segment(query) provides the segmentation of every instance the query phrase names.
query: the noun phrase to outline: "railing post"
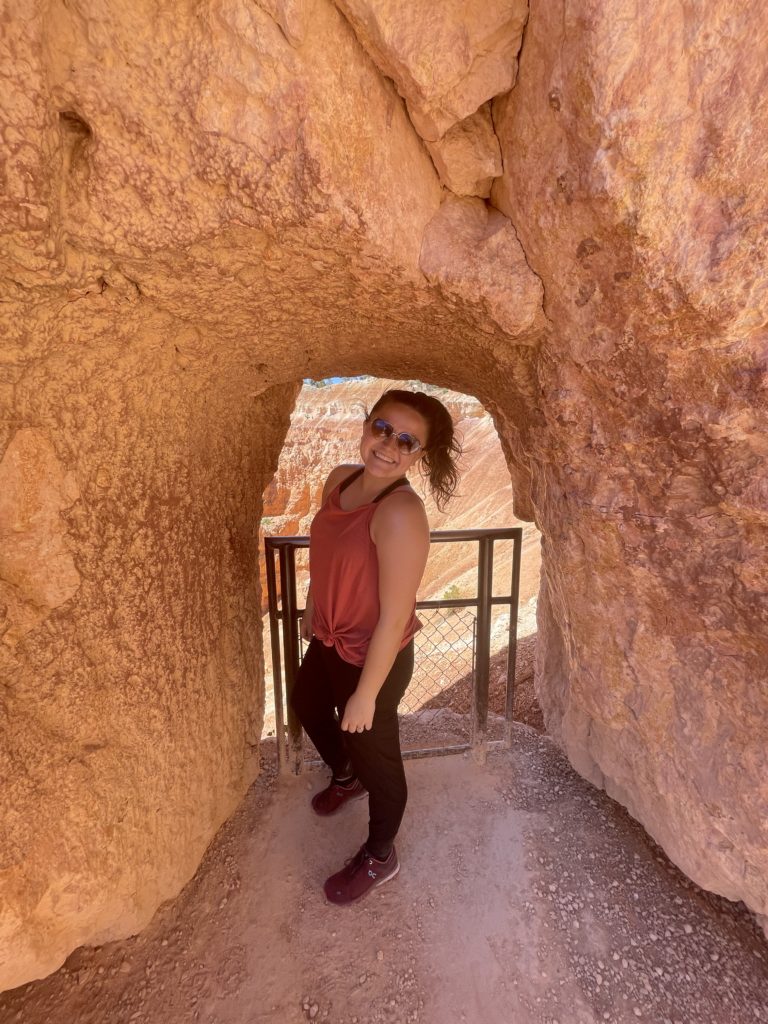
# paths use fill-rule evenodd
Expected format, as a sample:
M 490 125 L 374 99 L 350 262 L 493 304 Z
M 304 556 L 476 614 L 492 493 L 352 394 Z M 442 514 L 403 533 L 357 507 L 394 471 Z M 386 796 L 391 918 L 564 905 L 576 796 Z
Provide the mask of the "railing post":
M 493 564 L 493 537 L 483 536 L 479 540 L 478 565 L 477 657 L 473 691 L 471 745 L 474 757 L 480 763 L 485 763 L 488 705 L 492 594 Z
M 277 745 L 278 771 L 282 773 L 287 770 L 287 758 L 282 680 L 282 667 L 279 635 L 278 630 L 277 599 L 276 570 L 275 563 L 277 552 L 268 539 L 265 543 L 265 554 L 270 632 L 270 640 L 273 676 L 273 688 L 275 708 L 275 729 Z
M 296 589 L 295 548 L 291 545 L 281 545 L 280 550 L 281 593 L 283 640 L 283 649 L 285 669 L 288 732 L 287 741 L 287 764 L 296 775 L 301 773 L 303 765 L 302 727 L 291 706 L 291 698 L 299 667 L 299 646 Z
M 509 613 L 510 617 L 509 626 L 507 676 L 504 741 L 506 747 L 511 747 L 512 739 L 512 725 L 514 714 L 516 667 L 517 624 L 522 550 L 522 532 L 517 532 L 513 538 L 513 558 Z

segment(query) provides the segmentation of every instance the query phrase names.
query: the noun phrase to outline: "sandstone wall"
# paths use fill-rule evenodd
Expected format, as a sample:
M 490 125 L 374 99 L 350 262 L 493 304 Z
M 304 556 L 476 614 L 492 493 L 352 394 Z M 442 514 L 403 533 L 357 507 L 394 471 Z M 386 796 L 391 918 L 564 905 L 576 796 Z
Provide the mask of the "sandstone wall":
M 106 291 L 92 303 L 113 323 L 109 335 L 90 335 L 88 324 L 72 303 L 59 314 L 76 332 L 75 348 L 30 364 L 16 386 L 16 413 L 26 425 L 14 431 L 0 463 L 0 562 L 3 640 L 0 657 L 4 688 L 2 743 L 4 814 L 2 840 L 2 976 L 12 983 L 56 966 L 71 948 L 84 940 L 98 943 L 140 929 L 161 902 L 193 873 L 209 841 L 255 775 L 263 704 L 260 639 L 251 626 L 260 613 L 260 589 L 254 573 L 262 479 L 275 465 L 295 386 L 274 387 L 247 399 L 232 384 L 185 373 L 176 362 L 175 325 L 148 334 Z
M 766 544 L 764 260 L 766 125 L 760 98 L 765 32 L 758 9 L 716 0 L 705 11 L 666 2 L 645 11 L 621 1 L 534 2 L 524 37 L 525 5 L 449 5 L 439 26 L 425 4 L 343 3 L 344 15 L 327 0 L 216 0 L 159 11 L 156 5 L 22 0 L 2 39 L 2 367 L 0 373 L 0 570 L 3 775 L 9 780 L 0 831 L 0 986 L 13 986 L 55 968 L 75 945 L 132 933 L 189 877 L 210 838 L 250 781 L 263 702 L 256 563 L 257 524 L 300 378 L 359 373 L 419 378 L 476 395 L 493 414 L 510 466 L 519 516 L 537 518 L 544 534 L 543 690 L 549 725 L 579 769 L 625 802 L 693 878 L 766 914 Z M 488 130 L 488 102 L 505 169 L 482 200 L 498 164 Z M 466 138 L 483 140 L 476 166 L 464 164 Z M 445 40 L 462 41 L 451 67 Z
M 725 0 L 701 6 L 585 2 L 532 4 L 516 89 L 494 103 L 494 122 L 507 158 L 491 200 L 514 221 L 529 262 L 544 282 L 549 330 L 536 365 L 546 429 L 529 437 L 534 464 L 532 498 L 544 536 L 545 585 L 539 607 L 540 697 L 548 726 L 578 769 L 628 807 L 680 866 L 700 884 L 768 913 L 768 577 L 766 573 L 768 352 L 765 253 L 767 200 L 768 114 L 762 101 L 766 28 L 758 9 Z

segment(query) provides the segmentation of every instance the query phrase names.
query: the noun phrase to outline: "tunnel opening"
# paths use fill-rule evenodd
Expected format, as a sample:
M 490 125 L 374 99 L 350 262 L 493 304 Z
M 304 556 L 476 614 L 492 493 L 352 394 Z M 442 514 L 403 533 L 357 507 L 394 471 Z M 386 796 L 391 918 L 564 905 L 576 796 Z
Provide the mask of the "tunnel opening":
M 540 536 L 534 524 L 520 522 L 514 515 L 511 479 L 493 419 L 476 398 L 419 381 L 389 380 L 368 376 L 304 381 L 295 404 L 274 477 L 265 489 L 261 530 L 262 536 L 306 536 L 328 472 L 336 465 L 356 462 L 363 416 L 385 390 L 396 387 L 427 391 L 440 399 L 450 410 L 462 442 L 461 479 L 457 493 L 444 511 L 438 510 L 422 477 L 415 473 L 412 484 L 425 500 L 430 527 L 437 531 L 519 527 L 523 530 L 521 567 L 515 623 L 516 640 L 513 676 L 515 718 L 540 729 L 544 726 L 535 694 L 536 603 L 540 570 Z M 418 613 L 423 625 L 416 637 L 416 672 L 400 707 L 403 750 L 409 751 L 458 747 L 469 740 L 477 647 L 477 607 L 428 608 Z M 433 544 L 418 597 L 419 601 L 468 600 L 478 591 L 477 541 L 467 539 L 446 545 Z M 490 740 L 501 741 L 504 731 L 510 613 L 508 607 L 495 606 L 490 609 Z M 275 737 L 275 684 L 270 650 L 280 649 L 281 624 L 273 622 L 279 639 L 271 641 L 262 543 L 260 547 L 265 675 L 265 712 L 262 739 Z M 493 594 L 497 600 L 511 588 L 513 541 L 496 539 L 493 551 Z M 308 550 L 299 546 L 295 552 L 297 598 L 300 608 L 308 583 Z M 309 742 L 304 757 L 311 762 L 318 756 Z M 283 671 L 279 671 L 281 694 L 285 683 Z

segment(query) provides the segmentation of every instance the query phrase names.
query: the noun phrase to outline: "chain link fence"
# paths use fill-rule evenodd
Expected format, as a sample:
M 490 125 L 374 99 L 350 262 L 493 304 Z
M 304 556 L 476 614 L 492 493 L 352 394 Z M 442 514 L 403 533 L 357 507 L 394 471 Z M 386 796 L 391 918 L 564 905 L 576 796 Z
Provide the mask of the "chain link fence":
M 415 661 L 413 677 L 399 707 L 401 746 L 404 752 L 425 751 L 447 745 L 468 743 L 470 736 L 470 719 L 468 714 L 456 714 L 451 707 L 451 698 L 457 688 L 471 692 L 475 670 L 477 618 L 473 608 L 422 608 L 417 612 L 423 628 L 415 636 Z M 446 705 L 439 709 L 430 706 L 435 698 L 446 694 Z
M 436 609 L 421 609 L 418 614 L 422 627 L 415 637 L 415 664 L 413 677 L 398 709 L 401 715 L 418 712 L 432 698 L 460 680 L 474 673 L 476 625 L 476 616 L 472 609 L 464 608 Z

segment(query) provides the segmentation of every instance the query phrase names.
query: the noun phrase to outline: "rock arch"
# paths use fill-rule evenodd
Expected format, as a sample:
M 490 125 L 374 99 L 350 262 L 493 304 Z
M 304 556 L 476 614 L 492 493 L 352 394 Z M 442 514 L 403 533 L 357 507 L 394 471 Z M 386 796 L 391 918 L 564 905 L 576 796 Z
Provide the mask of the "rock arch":
M 82 6 L 29 1 L 24 17 L 5 27 L 4 367 L 0 385 L 0 655 L 7 804 L 2 825 L 0 984 L 9 987 L 54 969 L 74 946 L 131 934 L 191 876 L 208 842 L 254 776 L 262 701 L 255 556 L 261 493 L 274 467 L 299 379 L 339 374 L 410 375 L 477 395 L 496 417 L 523 519 L 535 516 L 544 536 L 541 694 L 549 728 L 579 770 L 626 804 L 694 880 L 768 914 L 766 625 L 765 298 L 760 237 L 767 179 L 753 170 L 765 154 L 757 12 L 733 13 L 727 0 L 695 13 L 667 3 L 620 20 L 622 3 L 532 3 L 513 86 L 526 11 L 499 22 L 452 3 L 438 28 L 424 6 L 316 0 L 221 1 L 158 13 L 154 4 Z M 418 43 L 464 39 L 488 57 L 418 79 Z M 489 120 L 504 160 L 497 176 Z M 461 161 L 482 147 L 476 174 Z

